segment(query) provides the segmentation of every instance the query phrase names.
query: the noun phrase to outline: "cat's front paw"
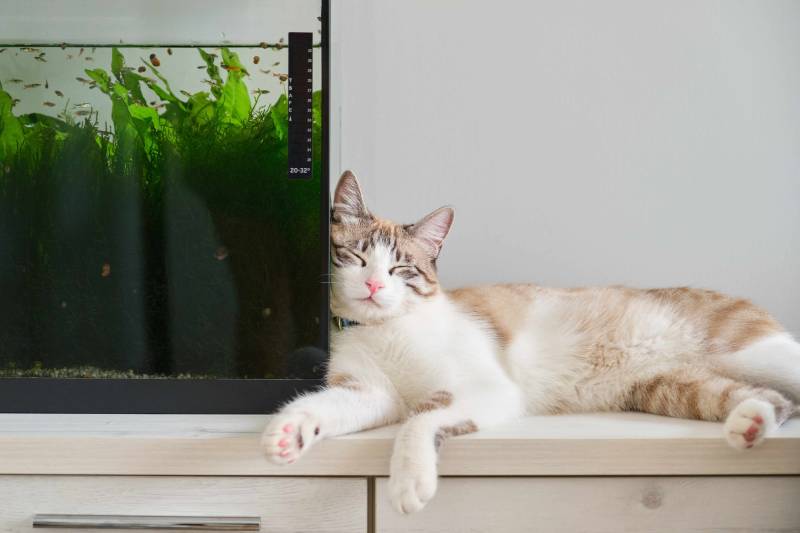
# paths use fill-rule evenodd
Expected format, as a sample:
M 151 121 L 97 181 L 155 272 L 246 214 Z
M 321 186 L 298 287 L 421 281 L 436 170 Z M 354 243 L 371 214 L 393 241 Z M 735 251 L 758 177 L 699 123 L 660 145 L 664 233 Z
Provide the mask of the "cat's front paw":
M 389 495 L 393 506 L 400 514 L 407 514 L 421 510 L 436 493 L 437 485 L 437 472 L 435 458 L 431 461 L 420 457 L 413 460 L 406 458 L 393 457 L 390 474 L 389 485 Z
M 318 438 L 320 430 L 319 421 L 311 414 L 296 412 L 294 413 L 280 413 L 272 417 L 262 435 L 261 442 L 262 449 L 269 460 L 280 465 L 291 464 L 304 454 Z
M 737 405 L 729 415 L 724 426 L 726 438 L 729 444 L 736 449 L 740 450 L 749 449 L 762 443 L 767 433 L 771 432 L 776 426 L 775 408 L 771 403 L 751 397 Z

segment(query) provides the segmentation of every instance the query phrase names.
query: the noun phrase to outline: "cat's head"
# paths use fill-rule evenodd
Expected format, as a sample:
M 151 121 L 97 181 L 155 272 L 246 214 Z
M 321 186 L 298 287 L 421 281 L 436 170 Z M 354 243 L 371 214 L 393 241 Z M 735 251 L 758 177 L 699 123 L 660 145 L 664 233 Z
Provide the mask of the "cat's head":
M 436 260 L 453 221 L 454 211 L 448 207 L 439 208 L 413 224 L 399 224 L 374 216 L 365 205 L 361 189 L 355 176 L 347 170 L 340 178 L 334 194 L 331 224 L 331 238 L 332 278 L 331 305 L 333 314 L 362 323 L 373 323 L 408 313 L 420 302 L 432 297 L 439 291 Z

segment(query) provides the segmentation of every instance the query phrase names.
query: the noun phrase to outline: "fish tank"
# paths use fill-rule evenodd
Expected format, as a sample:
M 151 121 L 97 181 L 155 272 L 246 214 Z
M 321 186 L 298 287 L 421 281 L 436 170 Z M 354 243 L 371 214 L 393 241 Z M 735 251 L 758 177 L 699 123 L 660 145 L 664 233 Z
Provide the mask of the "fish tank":
M 319 0 L 125 0 L 91 0 L 52 2 L 45 0 L 0 0 L 0 253 L 0 412 L 171 413 L 268 413 L 297 392 L 318 386 L 323 375 L 328 346 L 328 23 L 328 2 Z

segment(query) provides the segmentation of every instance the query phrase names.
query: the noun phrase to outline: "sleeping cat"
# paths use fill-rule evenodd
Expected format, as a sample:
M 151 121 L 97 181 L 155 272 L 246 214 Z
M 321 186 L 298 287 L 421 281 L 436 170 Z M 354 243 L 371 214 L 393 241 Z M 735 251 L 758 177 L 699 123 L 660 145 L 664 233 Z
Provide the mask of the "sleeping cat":
M 390 466 L 390 493 L 394 507 L 403 514 L 421 509 L 434 494 L 437 484 L 437 450 L 443 438 L 472 432 L 525 415 L 604 411 L 637 411 L 682 418 L 724 421 L 724 435 L 732 447 L 743 450 L 760 444 L 766 435 L 792 415 L 800 398 L 800 346 L 768 313 L 750 303 L 707 290 L 684 288 L 641 290 L 621 287 L 557 289 L 528 285 L 500 285 L 444 291 L 437 281 L 436 260 L 453 221 L 453 210 L 444 206 L 411 225 L 401 225 L 376 217 L 366 208 L 358 181 L 346 171 L 336 186 L 332 211 L 331 246 L 333 269 L 331 307 L 334 314 L 356 323 L 333 333 L 326 389 L 294 399 L 272 418 L 261 439 L 266 455 L 280 465 L 294 462 L 322 438 L 400 422 Z

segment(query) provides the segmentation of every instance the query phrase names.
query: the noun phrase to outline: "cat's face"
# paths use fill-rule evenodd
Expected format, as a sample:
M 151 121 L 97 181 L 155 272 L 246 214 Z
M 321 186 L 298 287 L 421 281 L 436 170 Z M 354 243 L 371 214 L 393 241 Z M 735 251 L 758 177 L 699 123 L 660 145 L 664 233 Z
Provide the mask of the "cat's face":
M 438 209 L 414 224 L 401 225 L 374 216 L 366 208 L 358 182 L 352 173 L 344 172 L 337 185 L 332 208 L 331 237 L 332 278 L 331 305 L 334 314 L 360 323 L 373 323 L 408 313 L 418 303 L 436 294 L 439 289 L 436 267 L 436 259 L 453 220 L 453 209 L 446 207 Z

